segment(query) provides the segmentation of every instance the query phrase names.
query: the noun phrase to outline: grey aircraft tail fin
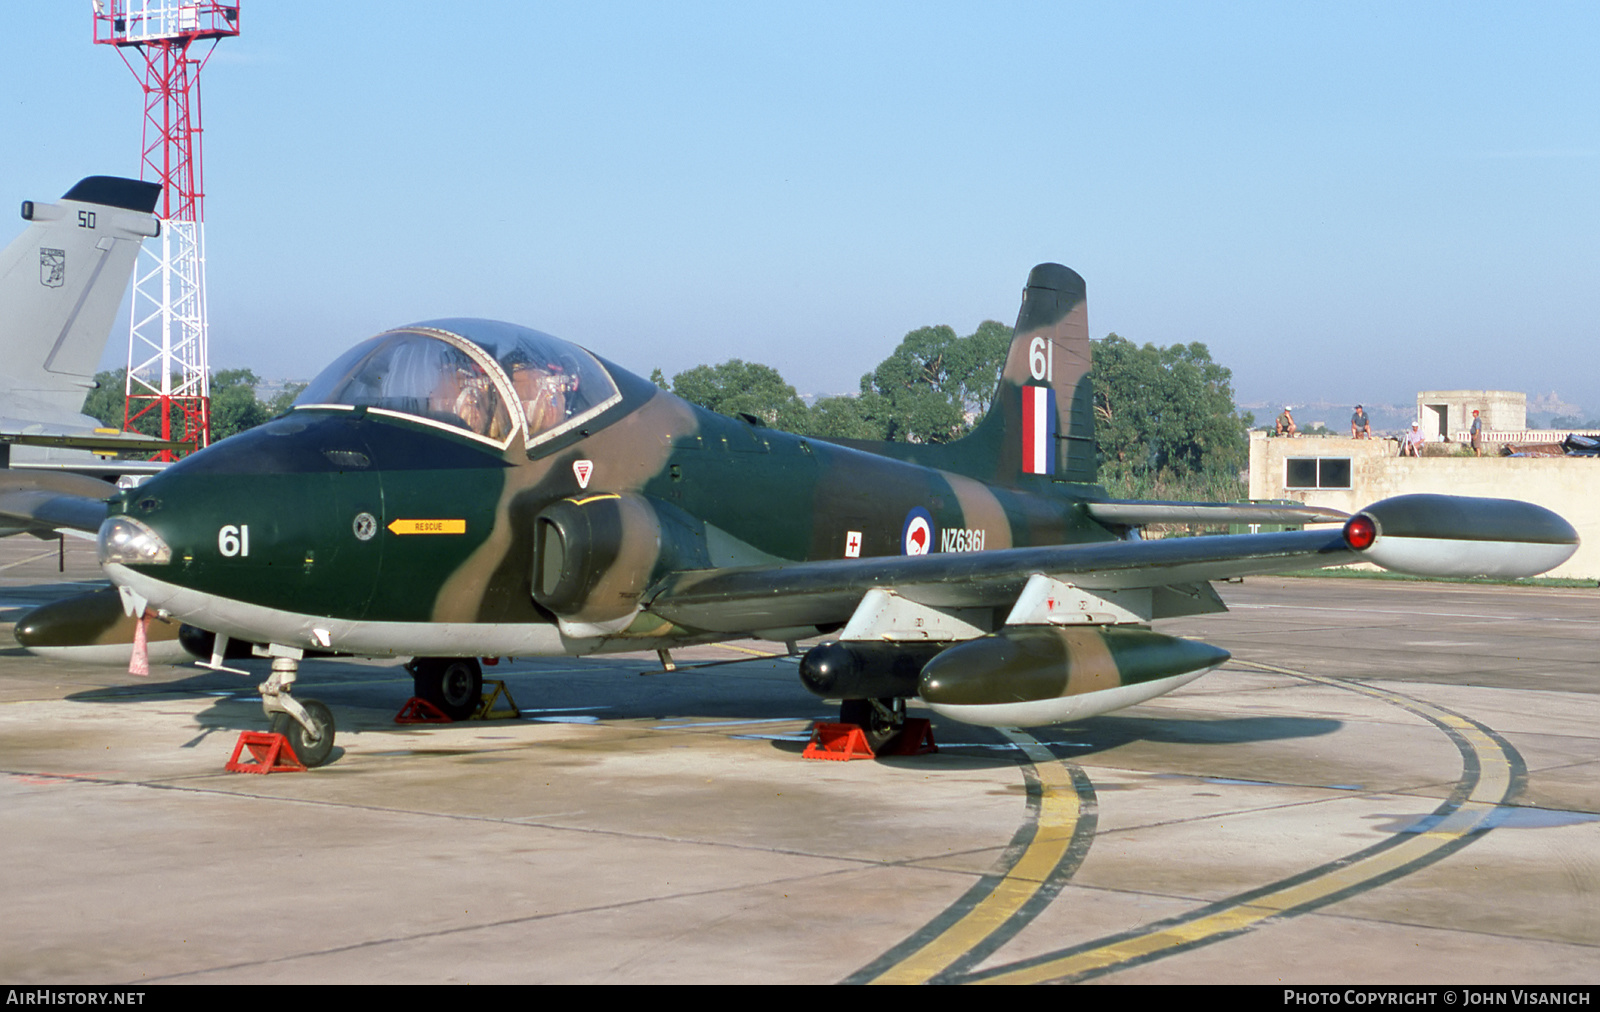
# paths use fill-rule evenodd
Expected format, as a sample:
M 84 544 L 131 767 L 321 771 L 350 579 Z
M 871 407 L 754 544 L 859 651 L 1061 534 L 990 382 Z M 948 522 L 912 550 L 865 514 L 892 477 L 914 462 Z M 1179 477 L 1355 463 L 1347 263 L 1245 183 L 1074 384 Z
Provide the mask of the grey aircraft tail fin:
M 159 233 L 159 222 L 153 213 L 160 191 L 160 184 L 109 176 L 91 176 L 75 184 L 58 203 L 23 201 L 21 215 L 29 223 L 21 235 L 0 253 L 0 393 L 9 401 L 7 415 L 19 413 L 42 421 L 78 415 L 104 349 L 142 240 Z

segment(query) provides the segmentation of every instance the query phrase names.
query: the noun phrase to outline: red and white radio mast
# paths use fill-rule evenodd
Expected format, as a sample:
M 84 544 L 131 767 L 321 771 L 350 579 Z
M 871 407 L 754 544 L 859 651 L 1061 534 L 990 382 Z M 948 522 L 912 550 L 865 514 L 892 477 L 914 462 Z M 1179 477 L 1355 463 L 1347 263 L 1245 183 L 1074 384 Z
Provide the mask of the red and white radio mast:
M 202 204 L 203 192 L 199 74 L 220 39 L 239 34 L 239 3 L 195 2 L 191 0 L 94 0 L 94 43 L 113 45 L 141 84 L 145 95 L 141 179 L 161 183 L 161 235 L 144 244 L 135 273 L 126 386 L 125 429 L 152 411 L 159 411 L 161 437 L 205 445 L 209 440 L 209 375 Z M 211 44 L 199 58 L 190 54 L 191 46 L 207 41 Z M 130 48 L 140 54 L 137 62 L 129 57 Z

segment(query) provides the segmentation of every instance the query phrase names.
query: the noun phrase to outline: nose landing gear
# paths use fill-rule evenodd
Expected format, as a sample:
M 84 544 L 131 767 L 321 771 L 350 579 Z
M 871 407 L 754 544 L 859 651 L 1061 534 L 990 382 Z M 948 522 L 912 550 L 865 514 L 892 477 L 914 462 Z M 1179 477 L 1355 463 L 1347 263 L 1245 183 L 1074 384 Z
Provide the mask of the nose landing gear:
M 332 757 L 336 728 L 334 719 L 328 707 L 316 699 L 295 700 L 290 694 L 303 653 L 300 649 L 273 644 L 268 649 L 272 656 L 272 673 L 268 680 L 260 685 L 263 707 L 268 718 L 271 731 L 285 736 L 300 762 L 309 768 L 326 764 Z

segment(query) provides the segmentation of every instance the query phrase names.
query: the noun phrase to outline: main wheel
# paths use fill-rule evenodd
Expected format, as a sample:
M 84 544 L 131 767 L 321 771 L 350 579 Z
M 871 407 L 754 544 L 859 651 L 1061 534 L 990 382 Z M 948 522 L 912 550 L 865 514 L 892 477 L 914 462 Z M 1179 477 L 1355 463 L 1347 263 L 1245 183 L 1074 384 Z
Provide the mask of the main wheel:
M 862 728 L 869 747 L 875 752 L 880 752 L 897 738 L 904 728 L 904 700 L 892 697 L 880 699 L 846 699 L 841 701 L 840 723 L 854 724 Z
M 453 720 L 464 720 L 476 713 L 482 702 L 482 672 L 477 658 L 417 658 L 409 665 L 414 679 L 414 694 L 435 706 Z
M 336 730 L 334 719 L 328 707 L 319 700 L 308 698 L 298 700 L 310 719 L 314 730 L 308 731 L 289 713 L 280 711 L 271 714 L 270 731 L 285 735 L 298 760 L 308 768 L 321 766 L 331 758 Z

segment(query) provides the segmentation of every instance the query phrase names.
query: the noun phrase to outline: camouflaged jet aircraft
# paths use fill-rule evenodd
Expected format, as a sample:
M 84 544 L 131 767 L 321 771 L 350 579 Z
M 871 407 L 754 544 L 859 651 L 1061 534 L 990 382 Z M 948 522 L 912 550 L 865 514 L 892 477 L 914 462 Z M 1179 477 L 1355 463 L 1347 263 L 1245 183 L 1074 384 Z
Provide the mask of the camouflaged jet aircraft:
M 752 636 L 781 641 L 830 636 L 803 656 L 800 678 L 881 741 L 899 730 L 909 696 L 953 719 L 987 725 L 1032 725 L 1078 719 L 1146 700 L 1187 683 L 1230 657 L 1223 649 L 1152 632 L 1152 620 L 1226 610 L 1208 580 L 1365 561 L 1416 574 L 1526 576 L 1554 567 L 1576 550 L 1575 530 L 1551 511 L 1516 501 L 1402 495 L 1354 515 L 1307 507 L 1114 501 L 1097 487 L 1084 281 L 1070 269 L 1049 263 L 1032 270 L 992 409 L 966 438 L 947 444 L 866 444 L 795 436 L 695 407 L 575 345 L 511 324 L 455 318 L 396 328 L 354 347 L 317 376 L 286 415 L 195 454 L 114 499 L 99 533 L 100 559 L 132 615 L 156 614 L 217 632 L 211 663 L 220 665 L 233 639 L 273 658 L 263 708 L 308 765 L 328 760 L 336 726 L 325 705 L 290 694 L 300 661 L 310 651 L 409 658 L 419 694 L 459 717 L 478 706 L 482 677 L 477 657 L 582 654 L 672 647 Z M 1137 528 L 1155 521 L 1343 521 L 1342 528 L 1140 541 Z

